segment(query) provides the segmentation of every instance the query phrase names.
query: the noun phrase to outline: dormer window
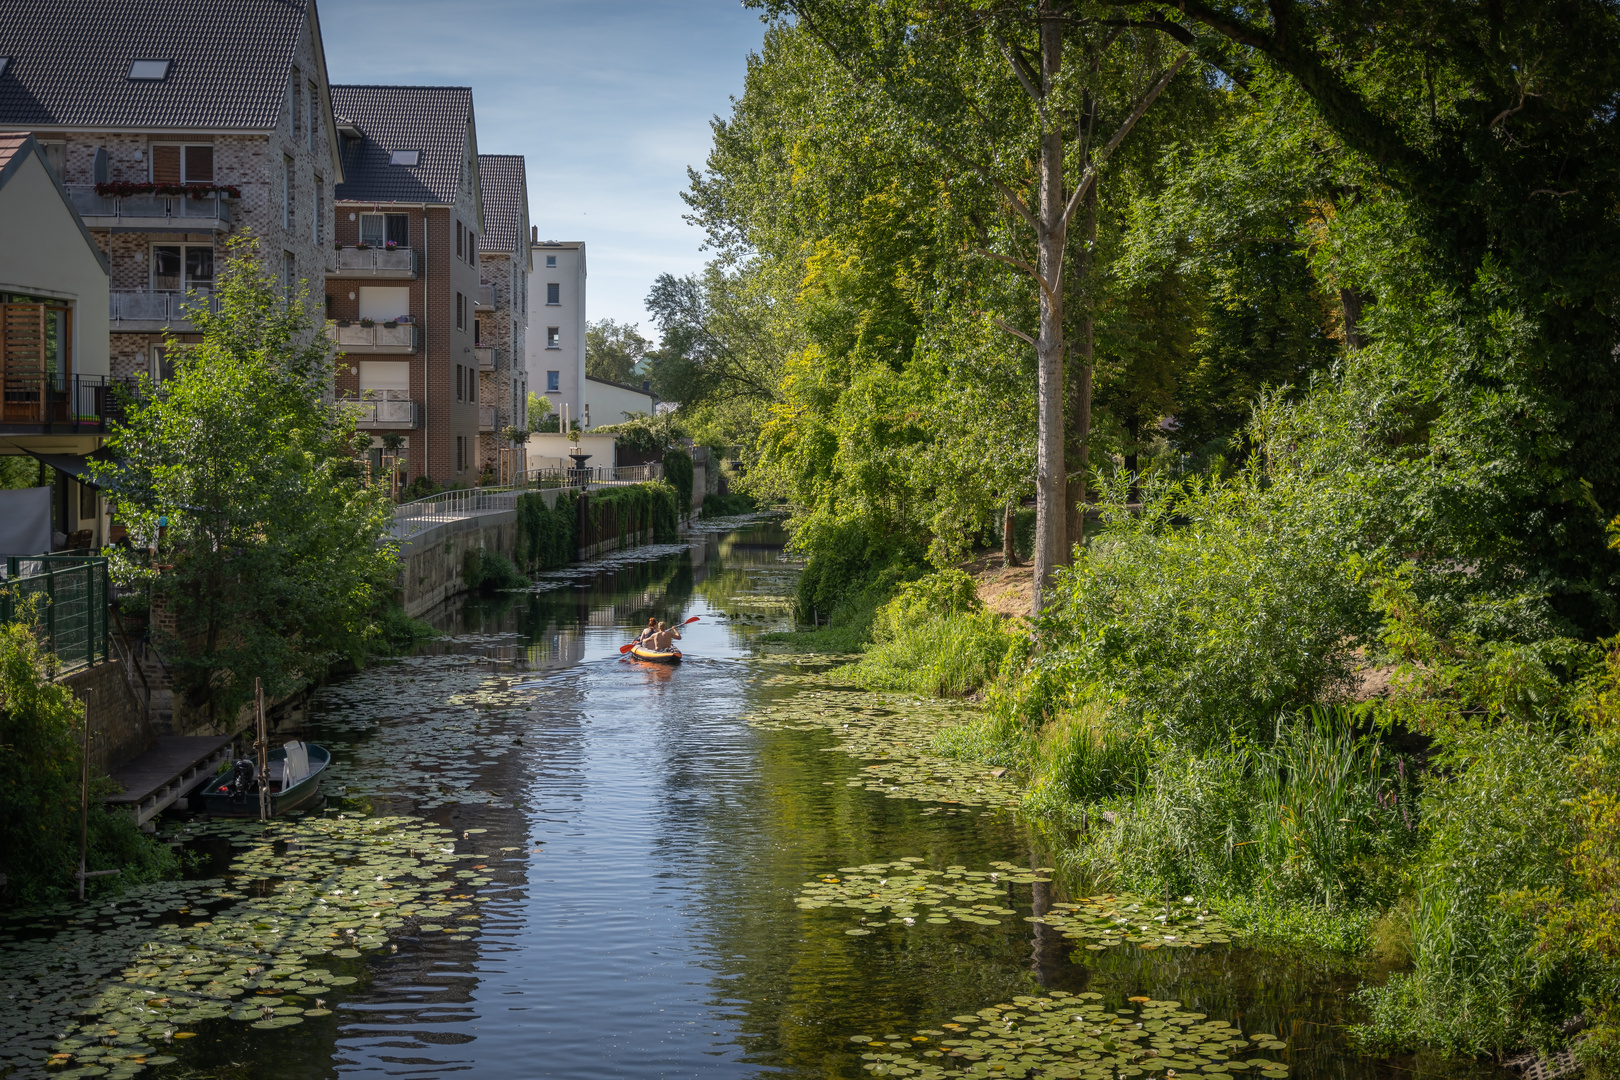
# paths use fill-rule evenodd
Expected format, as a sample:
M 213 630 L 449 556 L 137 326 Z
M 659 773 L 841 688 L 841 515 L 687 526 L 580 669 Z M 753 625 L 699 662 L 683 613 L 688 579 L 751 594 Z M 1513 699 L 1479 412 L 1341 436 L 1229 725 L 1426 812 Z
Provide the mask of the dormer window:
M 165 79 L 172 61 L 168 60 L 133 60 L 127 73 L 130 80 L 159 81 Z
M 390 156 L 390 164 L 396 166 L 414 167 L 418 166 L 420 150 L 394 150 Z
M 4 74 L 9 63 L 9 57 L 0 57 L 0 75 Z

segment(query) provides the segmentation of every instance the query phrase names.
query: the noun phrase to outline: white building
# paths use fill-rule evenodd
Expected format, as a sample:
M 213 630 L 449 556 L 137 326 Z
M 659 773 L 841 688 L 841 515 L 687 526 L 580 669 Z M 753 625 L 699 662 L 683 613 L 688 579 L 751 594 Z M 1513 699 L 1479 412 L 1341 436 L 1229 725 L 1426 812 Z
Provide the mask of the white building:
M 529 277 L 529 317 L 525 344 L 529 391 L 547 396 L 557 414 L 583 423 L 586 398 L 586 252 L 584 242 L 538 241 L 538 227 L 531 229 L 532 272 Z
M 531 227 L 532 271 L 529 278 L 530 300 L 526 346 L 529 391 L 546 395 L 557 414 L 588 428 L 621 423 L 632 413 L 653 414 L 658 399 L 648 389 L 614 383 L 586 375 L 586 254 L 584 242 L 538 241 L 538 227 Z

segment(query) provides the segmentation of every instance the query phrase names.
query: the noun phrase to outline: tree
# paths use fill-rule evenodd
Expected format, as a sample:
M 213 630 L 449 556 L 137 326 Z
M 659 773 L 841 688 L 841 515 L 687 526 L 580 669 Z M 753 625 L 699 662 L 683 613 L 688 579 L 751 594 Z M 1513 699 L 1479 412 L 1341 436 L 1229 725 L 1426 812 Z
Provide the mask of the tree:
M 658 276 L 644 303 L 653 316 L 662 338 L 660 347 L 651 353 L 654 384 L 661 397 L 689 406 L 739 399 L 767 402 L 775 398 L 775 381 L 780 369 L 782 345 L 774 333 L 760 293 L 760 274 L 746 271 L 729 274 L 719 265 L 710 264 L 700 279 L 696 274 L 680 277 L 667 273 Z
M 188 701 L 208 708 L 216 724 L 228 730 L 259 677 L 270 695 L 281 694 L 318 675 L 337 659 L 355 657 L 376 629 L 372 619 L 389 593 L 397 564 L 394 546 L 386 542 L 392 518 L 385 487 L 366 485 L 356 464 L 354 414 L 328 399 L 334 371 L 331 347 L 312 315 L 307 291 L 285 297 L 260 263 L 256 239 L 234 238 L 217 285 L 218 314 L 197 307 L 192 314 L 200 342 L 170 341 L 176 374 L 158 386 L 145 379 L 108 442 L 117 463 L 94 465 L 98 481 L 112 491 L 117 515 L 137 541 L 137 550 L 114 556 L 114 572 L 125 582 L 144 580 L 165 597 L 175 616 L 176 632 L 159 642 Z M 140 548 L 156 551 L 148 561 Z
M 548 397 L 531 391 L 528 395 L 526 415 L 529 432 L 537 432 L 543 430 L 546 426 L 548 418 L 554 414 L 553 405 Z
M 1035 609 L 1038 613 L 1055 568 L 1068 560 L 1066 525 L 1072 496 L 1065 463 L 1066 355 L 1069 348 L 1064 316 L 1070 224 L 1093 190 L 1099 171 L 1191 55 L 1162 56 L 1152 35 L 1121 24 L 1107 7 L 1060 0 L 1038 0 L 987 7 L 971 3 L 874 5 L 855 0 L 755 0 L 774 14 L 790 14 L 820 40 L 857 83 L 879 92 L 896 106 L 896 123 L 907 137 L 961 178 L 974 177 L 997 192 L 1013 224 L 1003 250 L 992 250 L 987 239 L 979 254 L 1015 267 L 1035 280 L 1038 298 L 1038 329 L 1033 335 L 1002 320 L 999 325 L 1033 346 L 1037 356 L 1037 513 Z M 1071 411 L 1089 413 L 1089 389 L 1080 388 Z
M 586 334 L 586 369 L 588 375 L 601 379 L 622 384 L 631 384 L 637 377 L 634 369 L 646 357 L 650 342 L 640 335 L 637 324 L 618 323 L 610 318 L 588 323 Z

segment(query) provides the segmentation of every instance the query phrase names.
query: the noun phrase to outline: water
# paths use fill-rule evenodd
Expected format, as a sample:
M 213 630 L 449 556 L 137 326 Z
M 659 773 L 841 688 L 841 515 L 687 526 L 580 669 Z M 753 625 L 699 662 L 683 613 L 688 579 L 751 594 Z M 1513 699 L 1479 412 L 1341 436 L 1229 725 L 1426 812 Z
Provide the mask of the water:
M 483 855 L 479 933 L 413 932 L 397 938 L 398 951 L 359 962 L 366 978 L 333 1003 L 334 1014 L 271 1033 L 213 1020 L 151 1076 L 288 1077 L 865 1077 L 851 1034 L 905 1035 L 1020 994 L 1056 989 L 1163 998 L 1288 1039 L 1294 1077 L 1505 1074 L 1452 1061 L 1363 1059 L 1346 1048 L 1339 1026 L 1355 1012 L 1349 996 L 1364 973 L 1351 965 L 1249 949 L 1080 952 L 1017 917 L 996 925 L 891 926 L 854 938 L 849 911 L 799 911 L 792 898 L 815 872 L 918 855 L 932 865 L 1041 864 L 1023 824 L 1009 813 L 926 815 L 922 804 L 846 785 L 863 764 L 837 752 L 828 732 L 759 730 L 741 719 L 764 702 L 796 692 L 769 681 L 787 665 L 753 658 L 757 634 L 782 623 L 794 573 L 775 525 L 756 525 L 662 553 L 647 552 L 545 577 L 536 595 L 472 601 L 444 619 L 452 637 L 406 663 L 365 672 L 321 692 L 303 734 L 335 750 L 333 788 L 347 791 L 341 806 L 378 813 L 418 813 L 466 834 L 458 849 Z M 651 615 L 673 622 L 697 614 L 682 643 L 689 659 L 677 669 L 623 661 L 616 650 Z M 1032 886 L 1008 886 L 1006 905 L 1028 914 Z

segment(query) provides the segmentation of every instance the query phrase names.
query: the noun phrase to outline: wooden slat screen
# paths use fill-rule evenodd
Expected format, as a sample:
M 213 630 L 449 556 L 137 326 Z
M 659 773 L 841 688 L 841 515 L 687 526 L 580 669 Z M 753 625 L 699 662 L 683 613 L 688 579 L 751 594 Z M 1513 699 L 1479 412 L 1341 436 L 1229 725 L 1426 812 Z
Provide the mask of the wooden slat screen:
M 0 306 L 0 378 L 4 379 L 0 393 L 0 423 L 43 423 L 43 403 L 48 341 L 47 328 L 48 309 L 46 305 L 37 303 L 7 303 Z

